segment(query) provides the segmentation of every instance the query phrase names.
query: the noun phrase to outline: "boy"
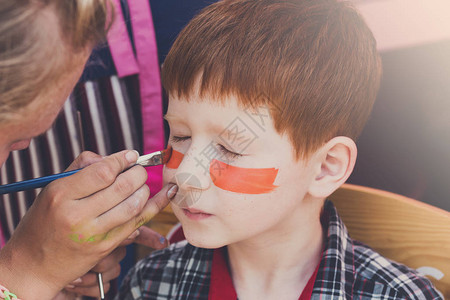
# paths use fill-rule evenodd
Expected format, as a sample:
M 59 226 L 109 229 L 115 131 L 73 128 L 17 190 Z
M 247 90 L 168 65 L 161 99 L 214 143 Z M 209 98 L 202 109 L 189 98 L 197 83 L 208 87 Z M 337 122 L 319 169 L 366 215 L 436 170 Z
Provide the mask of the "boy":
M 354 143 L 369 115 L 380 83 L 381 65 L 373 36 L 361 18 L 348 4 L 331 0 L 238 0 L 218 2 L 203 10 L 180 34 L 164 63 L 163 82 L 170 99 L 166 117 L 170 126 L 170 142 L 174 155 L 164 170 L 164 181 L 178 184 L 179 190 L 172 204 L 174 212 L 181 222 L 187 241 L 175 244 L 165 250 L 154 253 L 136 265 L 122 286 L 119 299 L 400 299 L 440 299 L 430 282 L 405 267 L 389 261 L 365 246 L 350 239 L 332 203 L 324 200 L 347 180 L 355 164 L 357 149 Z

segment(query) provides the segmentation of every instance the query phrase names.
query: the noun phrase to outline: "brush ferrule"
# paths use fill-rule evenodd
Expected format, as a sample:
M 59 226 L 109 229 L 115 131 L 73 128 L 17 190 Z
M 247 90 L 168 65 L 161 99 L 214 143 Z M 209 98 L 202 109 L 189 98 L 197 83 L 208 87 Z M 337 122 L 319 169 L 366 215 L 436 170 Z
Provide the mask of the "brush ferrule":
M 157 151 L 159 152 L 149 154 L 147 155 L 140 156 L 136 163 L 137 164 L 144 166 L 152 166 L 159 165 L 163 164 L 163 156 L 162 151 Z

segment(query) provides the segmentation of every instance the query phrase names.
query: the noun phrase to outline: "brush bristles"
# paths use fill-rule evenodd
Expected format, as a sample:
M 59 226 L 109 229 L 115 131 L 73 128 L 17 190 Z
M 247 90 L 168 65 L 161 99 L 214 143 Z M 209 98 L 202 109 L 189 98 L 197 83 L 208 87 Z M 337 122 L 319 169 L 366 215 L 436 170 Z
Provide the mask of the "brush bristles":
M 171 147 L 168 148 L 164 150 L 151 153 L 146 155 L 140 156 L 136 164 L 137 164 L 141 165 L 145 167 L 150 166 L 154 166 L 158 165 L 165 164 L 169 161 L 172 151 Z
M 162 163 L 165 164 L 169 161 L 170 158 L 172 153 L 172 148 L 169 146 L 168 148 L 162 151 L 161 150 L 162 159 Z

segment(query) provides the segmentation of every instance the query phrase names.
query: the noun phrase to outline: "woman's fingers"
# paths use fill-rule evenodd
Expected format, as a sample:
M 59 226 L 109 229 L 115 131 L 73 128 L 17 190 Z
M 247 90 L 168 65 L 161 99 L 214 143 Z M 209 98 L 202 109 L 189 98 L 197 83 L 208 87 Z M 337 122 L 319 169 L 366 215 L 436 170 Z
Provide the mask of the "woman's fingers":
M 133 150 L 126 150 L 108 156 L 97 162 L 84 168 L 78 172 L 72 175 L 55 181 L 49 184 L 48 188 L 66 191 L 65 197 L 71 199 L 81 199 L 87 197 L 108 187 L 114 183 L 118 175 L 135 164 L 139 154 Z
M 136 216 L 132 218 L 127 222 L 122 225 L 116 227 L 108 232 L 108 238 L 118 239 L 122 241 L 128 238 L 128 236 L 132 233 L 138 228 L 146 223 L 158 213 L 167 206 L 170 201 L 167 195 L 168 190 L 172 188 L 177 185 L 170 184 L 165 186 L 154 196 L 147 201 L 144 206 L 141 212 Z M 108 212 L 104 215 L 100 216 L 99 218 L 107 217 Z
M 168 241 L 165 237 L 158 233 L 145 226 L 143 226 L 139 228 L 140 234 L 135 238 L 134 242 L 145 246 L 150 248 L 157 249 L 162 249 L 168 246 L 169 245 Z
M 124 222 L 124 219 L 127 220 L 139 213 L 142 208 L 148 199 L 149 195 L 149 188 L 145 184 L 147 177 L 147 171 L 141 166 L 133 166 L 133 167 L 118 175 L 114 182 L 112 184 L 100 191 L 83 199 L 79 204 L 86 207 L 97 217 L 107 214 L 107 215 L 112 217 L 114 213 L 113 209 L 116 210 L 119 208 L 126 210 L 117 214 L 122 217 L 116 222 L 119 224 Z
M 136 227 L 137 228 L 150 221 L 151 219 L 168 205 L 175 195 L 178 189 L 178 186 L 174 184 L 168 184 L 162 188 L 159 192 L 148 201 L 145 205 L 139 216 L 135 217 Z M 174 194 L 168 194 L 169 191 Z
M 55 181 L 42 190 L 16 229 L 14 236 L 9 246 L 2 249 L 2 253 L 7 253 L 15 247 L 25 250 L 13 254 L 31 274 L 40 274 L 39 280 L 49 284 L 56 290 L 60 289 L 74 279 L 83 275 L 101 260 L 114 250 L 120 243 L 124 239 L 136 229 L 128 226 L 123 236 L 113 238 L 108 235 L 108 231 L 121 225 L 114 220 L 105 218 L 99 223 L 98 216 L 111 209 L 102 202 L 102 193 L 111 185 L 114 191 L 117 177 L 126 178 L 126 182 L 131 183 L 130 196 L 144 184 L 143 173 L 147 173 L 143 169 L 139 170 L 127 169 L 134 165 L 138 156 L 135 151 L 123 151 L 104 158 L 97 162 L 88 166 L 75 174 Z M 116 192 L 111 201 L 118 204 L 130 197 L 124 193 Z M 85 200 L 87 196 L 98 200 L 94 203 L 101 203 L 97 207 Z M 95 155 L 83 154 L 89 156 L 84 161 L 92 162 L 98 159 Z M 141 200 L 145 203 L 148 196 L 144 195 Z M 128 220 L 134 220 L 135 216 L 131 215 Z M 99 209 L 103 206 L 104 211 Z
M 135 243 L 143 245 L 150 248 L 157 249 L 162 249 L 169 246 L 169 242 L 164 236 L 144 225 L 139 228 L 134 232 L 125 240 L 119 246 L 126 246 Z
M 68 292 L 75 293 L 81 295 L 90 297 L 99 298 L 100 296 L 100 292 L 98 284 L 94 285 L 88 286 L 81 286 L 67 287 L 64 289 Z M 109 291 L 110 287 L 110 281 L 106 282 L 104 281 L 103 285 L 103 289 L 105 294 Z
M 171 195 L 176 194 L 176 185 L 167 185 L 158 193 L 152 198 L 145 203 L 141 213 L 123 225 L 117 227 L 108 233 L 108 236 L 113 237 L 117 235 L 123 235 L 124 240 L 121 245 L 128 244 L 135 241 L 152 248 L 159 249 L 168 245 L 167 240 L 159 234 L 144 226 L 136 230 L 142 223 L 149 220 L 166 206 L 169 202 L 168 191 L 171 190 Z M 86 296 L 95 297 L 99 297 L 98 273 L 102 273 L 103 285 L 106 293 L 110 286 L 109 282 L 119 276 L 120 272 L 120 260 L 122 260 L 126 253 L 125 247 L 119 247 L 103 259 L 89 272 L 67 286 L 64 290 Z M 107 217 L 112 218 L 121 216 L 117 214 L 125 209 L 118 204 L 118 206 L 98 218 Z M 133 201 L 132 197 L 123 201 Z M 132 232 L 127 234 L 128 230 Z
M 1 252 L 14 258 L 14 268 L 23 270 L 23 274 L 39 274 L 39 281 L 49 286 L 49 295 L 60 290 L 75 278 L 82 277 L 101 260 L 111 254 L 118 245 L 169 203 L 167 195 L 168 187 L 164 187 L 156 196 L 148 200 L 149 191 L 145 183 L 147 175 L 142 166 L 134 166 L 138 155 L 133 151 L 123 151 L 104 158 L 90 165 L 73 175 L 56 180 L 43 189 L 16 229 L 13 237 Z M 120 270 L 116 267 L 104 272 L 104 279 L 114 278 Z M 98 159 L 95 155 L 86 154 L 87 158 L 79 160 L 89 163 Z M 85 292 L 90 294 L 98 289 L 91 287 L 95 290 L 88 288 Z M 35 282 L 36 278 L 28 277 L 27 282 Z M 19 253 L 13 249 L 22 249 Z M 90 274 L 86 280 L 91 281 Z
M 142 185 L 137 191 L 132 194 L 127 198 L 110 209 L 101 215 L 97 219 L 97 223 L 100 230 L 106 231 L 110 231 L 111 229 L 127 222 L 138 216 L 142 211 L 148 200 L 150 195 L 150 188 L 146 185 Z M 108 224 L 109 228 L 102 229 L 102 224 Z
M 120 261 L 125 257 L 126 253 L 126 247 L 118 247 L 111 253 L 106 257 L 99 262 L 91 271 L 67 285 L 66 288 L 67 291 L 75 292 L 81 295 L 88 296 L 99 296 L 98 272 L 102 274 L 102 280 L 105 287 L 106 287 L 108 282 L 117 278 L 120 274 L 121 267 L 120 266 Z M 104 292 L 107 292 L 106 288 Z
M 91 269 L 92 272 L 99 273 L 106 273 L 120 265 L 120 261 L 125 257 L 126 253 L 126 248 L 124 247 L 118 247 L 113 251 L 106 257 L 101 260 L 98 264 Z M 116 277 L 104 277 L 106 278 L 111 280 L 112 279 Z
M 101 161 L 103 157 L 95 153 L 88 151 L 84 151 L 75 159 L 65 171 L 69 171 L 83 168 L 94 163 Z

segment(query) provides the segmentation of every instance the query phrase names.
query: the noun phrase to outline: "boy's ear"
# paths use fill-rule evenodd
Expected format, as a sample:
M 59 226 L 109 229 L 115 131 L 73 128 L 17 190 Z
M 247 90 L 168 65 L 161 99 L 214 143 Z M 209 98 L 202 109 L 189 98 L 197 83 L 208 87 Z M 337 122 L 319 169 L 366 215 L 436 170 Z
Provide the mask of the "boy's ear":
M 314 160 L 316 175 L 311 184 L 308 192 L 314 197 L 319 198 L 326 198 L 342 185 L 348 178 L 352 172 L 356 161 L 357 153 L 357 148 L 355 143 L 351 138 L 340 136 L 332 139 L 323 146 L 317 150 Z

